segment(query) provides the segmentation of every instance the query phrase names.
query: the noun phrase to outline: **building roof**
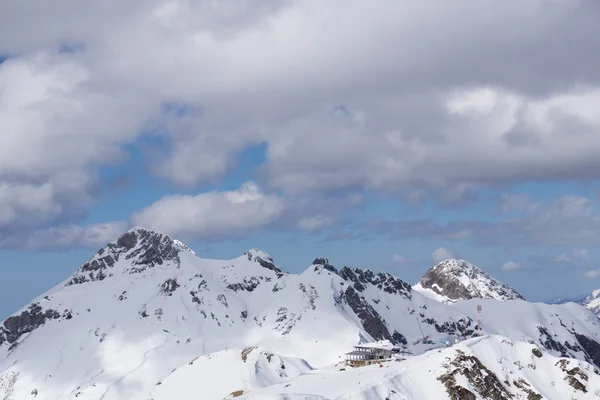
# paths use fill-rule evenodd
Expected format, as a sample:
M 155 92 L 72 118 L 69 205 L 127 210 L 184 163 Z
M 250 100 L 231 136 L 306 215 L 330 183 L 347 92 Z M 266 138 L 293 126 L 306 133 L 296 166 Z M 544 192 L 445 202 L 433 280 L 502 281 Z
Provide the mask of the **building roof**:
M 388 350 L 390 351 L 396 348 L 398 348 L 388 340 L 383 340 L 381 341 L 366 343 L 353 346 L 356 348 L 377 349 L 384 350 Z

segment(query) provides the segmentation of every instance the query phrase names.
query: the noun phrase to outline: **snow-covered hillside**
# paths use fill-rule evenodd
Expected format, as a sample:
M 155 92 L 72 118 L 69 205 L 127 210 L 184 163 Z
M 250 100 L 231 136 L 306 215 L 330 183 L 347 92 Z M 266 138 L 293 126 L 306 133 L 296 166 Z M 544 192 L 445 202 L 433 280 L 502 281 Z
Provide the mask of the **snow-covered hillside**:
M 595 290 L 583 300 L 580 304 L 581 304 L 588 309 L 600 317 L 600 289 L 596 289 L 598 290 Z
M 263 349 L 249 347 L 244 349 L 228 349 L 205 356 L 201 356 L 176 369 L 155 386 L 150 397 L 154 400 L 164 400 L 196 398 L 200 393 L 203 399 L 221 399 L 233 393 L 271 386 L 291 379 L 313 370 L 304 360 L 280 356 Z
M 589 295 L 583 295 L 574 297 L 566 298 L 558 298 L 546 303 L 550 304 L 565 304 L 570 302 L 582 305 L 600 317 L 600 289 L 592 291 Z
M 462 299 L 481 298 L 485 299 L 487 298 L 505 301 L 516 299 L 523 299 L 523 297 L 512 288 L 492 277 L 476 266 L 464 260 L 449 259 L 441 262 L 427 271 L 423 276 L 420 282 L 415 285 L 413 289 L 433 299 L 444 302 L 451 302 Z
M 600 395 L 600 376 L 597 367 L 584 361 L 554 357 L 535 345 L 523 342 L 518 342 L 499 336 L 491 336 L 469 340 L 451 348 L 431 352 L 400 362 L 394 362 L 343 371 L 314 371 L 291 380 L 285 383 L 251 391 L 238 398 L 242 400 L 324 400 L 328 399 L 361 400 L 381 399 L 392 400 L 425 399 L 514 399 L 541 400 L 598 399 Z
M 167 398 L 176 386 L 179 399 L 190 391 L 190 398 L 212 399 L 237 390 L 252 390 L 284 381 L 313 368 L 321 368 L 343 361 L 345 353 L 358 343 L 387 339 L 416 355 L 438 348 L 451 333 L 468 339 L 476 330 L 477 304 L 482 304 L 483 332 L 536 344 L 556 356 L 577 358 L 600 365 L 600 323 L 593 313 L 575 304 L 557 305 L 535 304 L 522 301 L 470 300 L 444 304 L 414 291 L 409 284 L 389 274 L 345 267 L 338 270 L 325 259 L 318 258 L 301 274 L 289 274 L 281 271 L 267 253 L 254 249 L 232 260 L 213 260 L 200 258 L 182 243 L 162 234 L 135 228 L 100 250 L 63 283 L 41 296 L 6 320 L 0 328 L 0 400 L 61 399 L 94 400 Z M 255 347 L 245 362 L 240 358 L 244 349 Z M 207 395 L 197 396 L 199 384 Z

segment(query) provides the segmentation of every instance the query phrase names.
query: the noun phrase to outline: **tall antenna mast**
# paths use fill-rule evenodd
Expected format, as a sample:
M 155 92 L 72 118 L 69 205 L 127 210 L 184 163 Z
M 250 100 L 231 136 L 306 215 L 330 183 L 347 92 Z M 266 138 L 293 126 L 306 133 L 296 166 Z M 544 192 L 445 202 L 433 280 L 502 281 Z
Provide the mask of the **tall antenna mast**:
M 482 306 L 479 304 L 477 307 L 477 323 L 479 332 L 479 336 L 483 336 L 483 327 L 481 314 L 482 310 Z

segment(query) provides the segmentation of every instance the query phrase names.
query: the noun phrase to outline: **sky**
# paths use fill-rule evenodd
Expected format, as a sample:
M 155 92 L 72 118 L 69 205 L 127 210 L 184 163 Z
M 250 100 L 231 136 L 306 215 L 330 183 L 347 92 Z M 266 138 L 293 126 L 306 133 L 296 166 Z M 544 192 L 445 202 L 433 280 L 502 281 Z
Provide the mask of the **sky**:
M 257 2 L 234 0 L 88 0 L 56 0 L 42 4 L 29 0 L 4 0 L 0 16 L 0 317 L 6 316 L 64 279 L 99 249 L 134 225 L 163 232 L 183 241 L 203 257 L 231 259 L 254 247 L 267 252 L 288 272 L 304 271 L 316 257 L 327 257 L 337 268 L 347 265 L 389 272 L 413 284 L 437 261 L 452 257 L 467 259 L 534 301 L 585 293 L 600 287 L 600 156 L 600 2 L 579 0 L 433 1 L 381 0 L 368 7 L 359 0 L 264 0 Z

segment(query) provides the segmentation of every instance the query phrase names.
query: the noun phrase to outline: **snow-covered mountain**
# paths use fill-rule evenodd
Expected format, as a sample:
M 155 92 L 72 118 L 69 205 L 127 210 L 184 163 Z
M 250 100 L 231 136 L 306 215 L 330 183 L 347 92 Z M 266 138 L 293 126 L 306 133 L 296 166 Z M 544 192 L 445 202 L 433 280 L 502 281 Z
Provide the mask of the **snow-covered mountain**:
M 412 289 L 409 284 L 389 274 L 345 267 L 338 270 L 325 259 L 318 258 L 301 274 L 290 274 L 282 271 L 267 253 L 254 249 L 232 260 L 201 259 L 186 246 L 164 234 L 135 228 L 100 250 L 65 281 L 7 319 L 0 328 L 0 400 L 43 399 L 109 400 L 114 399 L 221 399 L 232 393 L 259 391 L 286 381 L 328 371 L 327 367 L 339 363 L 355 344 L 386 339 L 404 348 L 414 356 L 431 357 L 451 333 L 465 339 L 477 332 L 535 344 L 555 357 L 566 357 L 600 365 L 600 322 L 593 313 L 576 304 L 551 305 L 514 300 L 501 302 L 493 299 L 459 301 L 449 304 L 436 301 Z M 477 304 L 482 304 L 482 327 L 477 326 Z
M 581 295 L 565 297 L 557 297 L 553 298 L 550 300 L 544 301 L 548 304 L 564 304 L 569 302 L 573 302 L 579 304 L 583 304 L 585 300 L 588 296 L 586 293 L 585 295 Z
M 523 299 L 523 297 L 512 288 L 492 277 L 476 266 L 464 260 L 448 259 L 441 262 L 427 271 L 423 276 L 420 282 L 415 285 L 413 289 L 427 296 L 442 302 L 452 302 L 457 300 L 477 298 L 503 300 Z
M 598 316 L 600 317 L 600 289 L 596 289 L 598 290 L 595 290 L 582 301 L 581 304 L 588 309 Z
M 468 340 L 453 347 L 431 352 L 400 362 L 385 363 L 383 367 L 377 365 L 344 371 L 313 371 L 283 383 L 251 391 L 238 398 L 242 400 L 306 399 L 315 400 L 335 399 L 354 400 L 381 399 L 394 400 L 419 399 L 515 399 L 540 400 L 597 399 L 600 395 L 600 376 L 597 367 L 584 361 L 555 357 L 533 344 L 513 341 L 498 335 Z
M 567 298 L 557 298 L 547 302 L 549 304 L 565 304 L 570 302 L 582 305 L 600 317 L 600 289 L 592 291 L 589 295 L 583 295 Z

